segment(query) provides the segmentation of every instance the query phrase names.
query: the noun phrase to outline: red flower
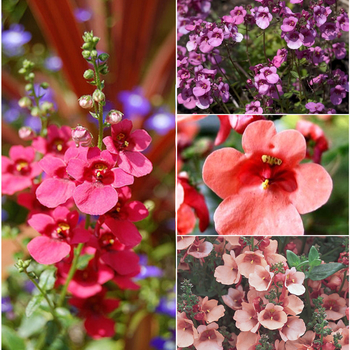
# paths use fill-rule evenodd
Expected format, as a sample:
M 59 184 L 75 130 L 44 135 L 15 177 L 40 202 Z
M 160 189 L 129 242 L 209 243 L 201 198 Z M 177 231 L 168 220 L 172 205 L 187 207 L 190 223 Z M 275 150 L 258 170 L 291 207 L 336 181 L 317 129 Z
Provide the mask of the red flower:
M 221 234 L 254 235 L 276 234 L 301 235 L 304 230 L 300 214 L 304 214 L 315 210 L 327 202 L 332 190 L 332 179 L 322 166 L 315 164 L 299 164 L 306 156 L 306 145 L 304 137 L 297 130 L 286 130 L 277 134 L 273 122 L 267 121 L 257 121 L 249 124 L 243 135 L 242 144 L 245 154 L 231 148 L 223 148 L 212 153 L 207 159 L 203 168 L 203 180 L 218 195 L 224 199 L 215 212 L 214 219 L 217 232 Z

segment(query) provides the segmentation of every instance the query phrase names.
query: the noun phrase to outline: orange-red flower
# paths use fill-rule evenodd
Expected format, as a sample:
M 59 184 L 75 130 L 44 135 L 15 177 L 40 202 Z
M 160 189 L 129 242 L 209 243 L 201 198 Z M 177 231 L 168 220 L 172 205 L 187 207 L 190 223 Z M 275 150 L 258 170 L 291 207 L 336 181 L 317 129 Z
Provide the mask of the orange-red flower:
M 332 190 L 332 179 L 323 167 L 312 163 L 299 164 L 306 157 L 306 142 L 301 133 L 295 130 L 288 130 L 277 133 L 273 122 L 263 120 L 250 123 L 242 136 L 242 144 L 245 154 L 231 148 L 223 148 L 213 152 L 206 160 L 203 169 L 203 180 L 217 195 L 224 199 L 215 212 L 214 217 L 216 230 L 219 234 L 252 235 L 280 234 L 297 235 L 303 234 L 304 230 L 300 215 L 316 210 L 328 201 Z

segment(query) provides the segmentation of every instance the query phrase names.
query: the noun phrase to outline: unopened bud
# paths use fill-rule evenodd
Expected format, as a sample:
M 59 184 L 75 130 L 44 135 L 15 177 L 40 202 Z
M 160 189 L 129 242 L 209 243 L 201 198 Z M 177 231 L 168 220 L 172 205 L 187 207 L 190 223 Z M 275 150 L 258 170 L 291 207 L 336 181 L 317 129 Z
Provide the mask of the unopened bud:
M 33 88 L 33 84 L 29 83 L 25 85 L 25 90 L 27 91 L 31 91 Z
M 97 89 L 93 92 L 93 99 L 97 102 L 101 102 L 105 100 L 105 96 L 103 92 L 101 90 Z
M 122 119 L 124 114 L 121 112 L 117 110 L 111 110 L 108 114 L 106 118 L 106 122 L 110 124 L 118 124 Z
M 29 73 L 27 77 L 28 77 L 28 80 L 33 80 L 35 78 L 35 74 L 31 72 L 32 73 Z
M 31 111 L 31 115 L 34 117 L 38 117 L 40 114 L 40 109 L 37 107 L 33 107 Z
M 54 106 L 52 102 L 44 101 L 41 106 L 42 111 L 47 114 L 53 113 L 54 111 Z
M 85 71 L 83 75 L 84 78 L 88 80 L 91 79 L 95 78 L 94 77 L 94 71 L 91 69 L 89 69 Z
M 18 105 L 22 108 L 28 108 L 32 106 L 32 102 L 30 98 L 28 97 L 23 97 L 19 100 Z
M 28 141 L 33 140 L 36 136 L 36 134 L 34 130 L 29 127 L 25 126 L 23 127 L 21 127 L 18 132 L 20 138 L 26 141 Z
M 83 50 L 82 53 L 83 58 L 88 59 L 90 58 L 91 52 L 88 50 Z
M 100 38 L 96 36 L 95 35 L 92 39 L 93 43 L 96 44 L 99 42 Z
M 101 53 L 103 54 L 100 54 L 98 58 L 99 58 L 99 60 L 103 62 L 107 60 L 109 57 L 110 56 L 106 53 Z
M 40 84 L 40 88 L 41 87 L 44 89 L 48 89 L 49 88 L 49 84 L 46 82 L 44 82 Z
M 79 98 L 81 99 L 77 100 L 79 101 L 79 105 L 83 108 L 87 109 L 91 109 L 93 106 L 93 101 L 91 96 L 89 95 L 85 95 Z
M 92 50 L 91 53 L 91 57 L 92 59 L 96 59 L 98 56 L 98 52 L 96 50 Z
M 29 260 L 25 260 L 23 263 L 23 267 L 25 268 L 29 267 L 30 263 L 31 263 L 31 259 L 27 259 Z
M 77 147 L 82 146 L 82 147 L 86 147 L 90 145 L 92 141 L 92 135 L 87 128 L 84 127 L 80 125 L 79 125 L 74 129 L 72 129 L 72 138 L 75 143 Z

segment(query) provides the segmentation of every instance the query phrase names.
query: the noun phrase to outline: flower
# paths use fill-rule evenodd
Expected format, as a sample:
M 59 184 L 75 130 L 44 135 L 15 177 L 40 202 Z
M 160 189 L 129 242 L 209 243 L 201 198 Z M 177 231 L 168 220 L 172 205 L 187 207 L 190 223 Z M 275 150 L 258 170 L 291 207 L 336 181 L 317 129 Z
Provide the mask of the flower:
M 283 311 L 283 307 L 278 305 L 275 305 L 271 303 L 268 303 L 265 309 L 258 314 L 258 320 L 261 324 L 263 326 L 268 329 L 273 330 L 278 329 L 284 326 L 287 321 L 287 316 L 285 312 Z
M 295 267 L 290 268 L 292 269 L 287 269 L 285 275 L 285 285 L 288 290 L 291 294 L 297 295 L 301 295 L 305 293 L 305 288 L 303 284 L 305 278 L 305 274 L 302 272 L 296 271 Z
M 222 344 L 224 340 L 224 336 L 216 330 L 220 327 L 215 323 L 210 324 L 206 326 L 204 325 L 200 325 L 197 329 L 199 335 L 197 339 L 195 339 L 193 344 L 196 349 L 199 350 L 208 350 L 206 349 L 215 350 L 223 350 Z
M 203 180 L 217 195 L 224 199 L 215 212 L 214 219 L 216 229 L 219 234 L 256 235 L 279 234 L 301 235 L 304 231 L 300 215 L 316 210 L 328 201 L 332 190 L 332 179 L 322 166 L 308 163 L 300 164 L 306 154 L 306 145 L 305 140 L 301 133 L 295 130 L 286 130 L 277 134 L 273 122 L 269 121 L 256 121 L 247 126 L 242 138 L 242 144 L 245 155 L 232 148 L 223 148 L 213 152 L 206 160 L 203 167 Z
M 2 44 L 4 49 L 4 53 L 10 57 L 14 56 L 18 56 L 23 54 L 23 50 L 22 46 L 30 41 L 32 37 L 31 33 L 25 31 L 23 26 L 18 24 L 12 24 L 9 29 L 2 32 Z
M 151 104 L 144 96 L 141 88 L 136 87 L 131 91 L 121 91 L 118 95 L 118 99 L 122 102 L 124 111 L 126 116 L 131 117 L 138 115 L 142 116 L 146 116 L 150 112 L 151 108 Z
M 191 320 L 188 319 L 185 312 L 181 312 L 183 313 L 178 313 L 177 318 L 177 346 L 180 347 L 187 347 L 192 345 L 194 341 L 194 340 L 198 338 L 198 333 Z
M 34 161 L 35 157 L 35 152 L 34 148 L 30 147 L 24 147 L 20 145 L 11 147 L 9 154 L 9 158 L 5 156 L 2 156 L 2 193 L 4 194 L 11 195 L 17 192 L 25 189 L 32 186 L 32 180 L 42 172 L 41 168 L 38 163 Z
M 242 309 L 236 311 L 233 318 L 236 322 L 236 327 L 240 329 L 242 332 L 249 331 L 252 333 L 256 333 L 260 325 L 259 321 L 257 319 L 257 313 L 255 309 L 253 304 L 242 302 Z
M 288 316 L 287 321 L 284 325 L 279 331 L 282 340 L 286 341 L 291 340 L 291 341 L 299 339 L 305 332 L 306 331 L 306 327 L 304 321 L 297 316 Z
M 110 153 L 117 156 L 116 162 L 120 169 L 124 170 L 125 172 L 134 176 L 139 177 L 149 174 L 152 170 L 152 164 L 141 152 L 145 150 L 149 145 L 151 141 L 150 135 L 144 130 L 136 130 L 132 132 L 133 123 L 129 120 L 125 119 L 117 124 L 112 125 L 111 130 L 112 136 L 108 136 L 103 139 L 103 142 Z
M 238 272 L 237 264 L 235 261 L 235 254 L 233 250 L 231 250 L 230 255 L 226 254 L 223 254 L 224 265 L 223 265 L 216 267 L 214 275 L 215 279 L 216 277 L 217 282 L 227 285 L 235 284 L 239 282 L 241 276 Z

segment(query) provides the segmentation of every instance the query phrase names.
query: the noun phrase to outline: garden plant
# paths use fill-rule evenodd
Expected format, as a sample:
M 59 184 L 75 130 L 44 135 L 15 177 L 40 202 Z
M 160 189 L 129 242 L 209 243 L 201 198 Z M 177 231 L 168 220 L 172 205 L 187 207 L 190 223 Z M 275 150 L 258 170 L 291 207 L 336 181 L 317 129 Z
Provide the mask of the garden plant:
M 346 3 L 339 0 L 327 0 L 323 1 L 309 0 L 276 1 L 270 0 L 242 1 L 231 1 L 224 4 L 220 1 L 195 1 L 179 0 L 178 5 L 178 52 L 177 65 L 178 109 L 179 113 L 201 113 L 276 114 L 292 113 L 297 114 L 348 114 L 348 71 L 347 35 L 349 24 Z
M 348 294 L 349 290 L 348 273 L 349 260 L 348 253 L 348 237 L 268 237 L 264 236 L 242 237 L 227 236 L 223 237 L 178 236 L 178 290 L 177 343 L 178 349 L 217 350 L 246 350 L 349 349 L 349 311 Z

